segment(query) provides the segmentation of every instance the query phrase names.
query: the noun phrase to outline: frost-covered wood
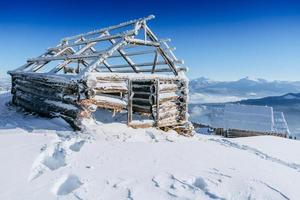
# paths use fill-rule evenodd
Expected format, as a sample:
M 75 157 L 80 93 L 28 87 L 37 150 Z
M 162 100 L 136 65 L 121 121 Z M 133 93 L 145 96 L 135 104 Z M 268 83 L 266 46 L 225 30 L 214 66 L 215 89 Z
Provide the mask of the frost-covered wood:
M 150 16 L 89 32 L 62 39 L 58 45 L 47 49 L 45 53 L 35 58 L 28 59 L 26 64 L 15 70 L 8 72 L 12 77 L 12 85 L 13 103 L 26 109 L 47 116 L 59 116 L 63 118 L 74 126 L 79 126 L 81 118 L 90 117 L 98 109 L 108 109 L 114 112 L 128 111 L 128 125 L 138 127 L 143 127 L 142 122 L 138 122 L 133 118 L 137 115 L 146 115 L 151 122 L 151 126 L 164 127 L 184 127 L 187 122 L 187 109 L 188 81 L 183 74 L 186 69 L 183 61 L 176 58 L 173 52 L 174 48 L 169 45 L 170 40 L 160 40 L 147 25 L 147 21 L 155 17 Z M 135 62 L 138 57 L 139 61 Z

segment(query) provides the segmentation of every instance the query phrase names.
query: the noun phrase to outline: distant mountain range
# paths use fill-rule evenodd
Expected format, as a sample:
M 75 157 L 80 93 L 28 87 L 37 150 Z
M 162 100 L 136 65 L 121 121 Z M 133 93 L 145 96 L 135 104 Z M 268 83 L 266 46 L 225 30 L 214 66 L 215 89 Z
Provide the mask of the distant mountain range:
M 190 89 L 191 103 L 217 103 L 237 101 L 245 99 L 254 98 L 260 98 L 270 96 L 276 96 L 285 94 L 289 92 L 296 93 L 300 93 L 300 81 L 293 82 L 287 81 L 268 81 L 264 79 L 251 79 L 248 77 L 235 81 L 215 81 L 204 77 L 199 77 L 201 78 L 194 79 L 190 81 Z
M 281 105 L 300 105 L 300 93 L 287 93 L 287 94 L 279 96 L 273 96 L 256 99 L 249 99 L 240 101 L 240 103 L 245 104 L 265 105 L 270 105 L 274 106 Z

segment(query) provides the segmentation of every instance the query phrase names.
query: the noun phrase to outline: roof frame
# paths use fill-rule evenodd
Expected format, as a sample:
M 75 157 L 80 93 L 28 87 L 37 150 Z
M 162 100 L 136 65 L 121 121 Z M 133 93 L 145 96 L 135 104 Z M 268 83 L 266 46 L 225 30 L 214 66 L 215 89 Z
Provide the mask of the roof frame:
M 63 68 L 65 73 L 68 73 L 69 64 L 77 61 L 76 74 L 83 75 L 95 71 L 101 72 L 100 66 L 103 66 L 111 72 L 130 73 L 140 73 L 147 72 L 151 73 L 162 72 L 170 72 L 177 76 L 179 71 L 184 71 L 187 69 L 183 66 L 179 66 L 184 62 L 177 59 L 173 52 L 175 49 L 170 47 L 167 42 L 170 40 L 159 40 L 158 38 L 147 25 L 147 21 L 153 19 L 154 15 L 126 22 L 116 25 L 69 37 L 63 38 L 57 46 L 52 48 L 48 48 L 45 53 L 35 58 L 28 59 L 26 64 L 9 73 L 18 72 L 31 72 L 29 73 L 39 72 L 44 66 L 53 61 L 62 61 L 49 71 L 43 74 L 58 74 Z M 132 57 L 144 56 L 153 54 L 154 58 L 141 63 L 137 63 L 133 61 Z M 127 64 L 109 64 L 108 59 L 112 58 L 122 58 Z M 108 42 L 110 46 L 104 49 L 98 49 L 97 45 L 103 44 L 103 42 Z M 126 51 L 126 49 L 136 48 L 141 47 L 146 48 L 146 49 L 135 51 Z M 140 67 L 145 67 L 150 65 L 151 69 L 140 69 Z M 164 68 L 159 68 L 160 64 L 168 66 Z M 126 27 L 126 31 L 121 32 L 120 29 Z M 114 30 L 119 32 L 113 34 L 109 32 Z M 140 37 L 141 32 L 145 32 L 141 39 Z M 80 70 L 80 65 L 84 66 L 84 68 Z M 128 68 L 130 69 L 120 70 L 118 69 Z M 159 56 L 163 60 L 159 61 Z

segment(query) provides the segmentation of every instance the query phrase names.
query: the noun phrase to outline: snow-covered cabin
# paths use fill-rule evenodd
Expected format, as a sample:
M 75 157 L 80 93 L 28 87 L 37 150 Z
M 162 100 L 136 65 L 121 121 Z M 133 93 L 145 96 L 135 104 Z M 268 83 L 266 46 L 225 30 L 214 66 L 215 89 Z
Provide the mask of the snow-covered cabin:
M 26 64 L 13 71 L 8 72 L 12 78 L 12 85 L 13 103 L 26 109 L 47 116 L 61 116 L 75 127 L 79 127 L 79 119 L 90 117 L 97 108 L 123 112 L 128 111 L 128 125 L 136 127 L 147 125 L 133 119 L 133 114 L 148 115 L 148 125 L 162 128 L 167 127 L 186 131 L 191 129 L 187 117 L 188 81 L 184 74 L 186 70 L 182 60 L 177 59 L 173 52 L 174 48 L 169 46 L 169 39 L 158 39 L 146 23 L 155 17 L 151 16 L 130 21 L 62 39 L 57 46 L 47 49 L 45 53 L 35 58 L 28 59 Z

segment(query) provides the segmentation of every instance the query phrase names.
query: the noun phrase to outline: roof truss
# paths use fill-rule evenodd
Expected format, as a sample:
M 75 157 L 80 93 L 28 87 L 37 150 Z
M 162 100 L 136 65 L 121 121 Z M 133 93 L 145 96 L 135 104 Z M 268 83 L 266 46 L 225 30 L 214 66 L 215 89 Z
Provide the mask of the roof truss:
M 57 46 L 52 48 L 48 48 L 46 52 L 36 58 L 28 59 L 26 64 L 14 70 L 18 72 L 31 72 L 55 74 L 82 74 L 96 71 L 126 73 L 150 73 L 165 72 L 177 75 L 179 71 L 186 70 L 182 65 L 183 61 L 177 59 L 173 52 L 174 48 L 170 48 L 168 44 L 169 40 L 159 40 L 147 25 L 147 22 L 155 17 L 151 14 L 150 16 L 126 22 L 116 25 L 69 37 L 63 38 Z M 112 59 L 119 59 L 118 63 Z M 46 66 L 55 63 L 46 69 Z M 135 61 L 137 58 L 139 62 Z

